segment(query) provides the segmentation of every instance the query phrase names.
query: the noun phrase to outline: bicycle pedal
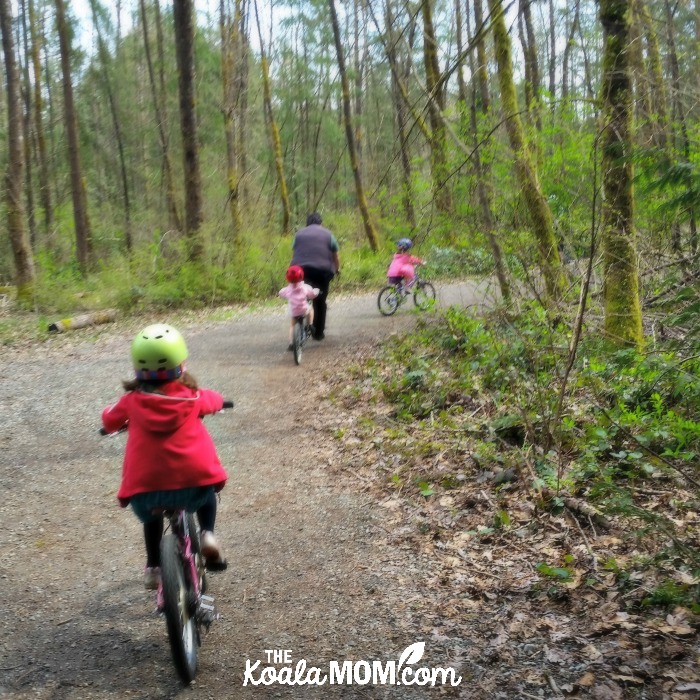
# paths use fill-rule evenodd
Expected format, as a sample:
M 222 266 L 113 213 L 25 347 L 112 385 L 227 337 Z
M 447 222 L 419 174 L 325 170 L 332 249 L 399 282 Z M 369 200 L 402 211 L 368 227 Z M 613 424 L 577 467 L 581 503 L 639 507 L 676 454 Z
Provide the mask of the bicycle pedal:
M 200 624 L 204 625 L 207 631 L 212 623 L 220 618 L 220 616 L 215 606 L 213 596 L 203 595 L 201 597 L 197 615 L 198 620 Z
M 215 605 L 213 596 L 202 594 L 200 600 L 200 609 L 204 610 L 211 611 L 215 610 Z

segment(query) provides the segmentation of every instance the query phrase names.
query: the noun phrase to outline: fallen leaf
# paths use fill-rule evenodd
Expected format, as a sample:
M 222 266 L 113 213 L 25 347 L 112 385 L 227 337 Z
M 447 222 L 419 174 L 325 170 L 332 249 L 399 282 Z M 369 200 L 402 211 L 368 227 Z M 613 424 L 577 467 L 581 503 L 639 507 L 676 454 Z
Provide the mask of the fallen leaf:
M 595 681 L 595 677 L 593 673 L 587 671 L 576 683 L 578 686 L 586 688 L 591 687 Z

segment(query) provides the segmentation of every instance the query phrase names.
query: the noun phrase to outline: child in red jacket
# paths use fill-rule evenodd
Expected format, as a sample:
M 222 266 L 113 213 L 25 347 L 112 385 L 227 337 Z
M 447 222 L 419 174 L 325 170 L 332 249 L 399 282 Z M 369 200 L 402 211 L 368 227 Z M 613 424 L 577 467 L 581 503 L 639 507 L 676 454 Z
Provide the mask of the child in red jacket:
M 217 509 L 216 493 L 225 486 L 227 475 L 219 460 L 213 441 L 201 419 L 205 415 L 217 412 L 223 408 L 223 397 L 215 391 L 198 388 L 196 381 L 185 369 L 183 364 L 188 355 L 184 339 L 176 329 L 165 324 L 154 324 L 141 331 L 132 342 L 131 352 L 136 378 L 124 383 L 125 393 L 118 402 L 102 411 L 102 420 L 105 432 L 111 433 L 127 427 L 128 433 L 118 498 L 123 508 L 129 505 L 143 523 L 147 558 L 144 580 L 147 589 L 157 589 L 160 579 L 160 543 L 163 532 L 163 516 L 153 513 L 154 508 L 169 508 L 184 507 L 190 512 L 196 511 L 201 529 L 201 547 L 208 569 L 226 569 L 226 562 L 219 544 L 213 534 Z

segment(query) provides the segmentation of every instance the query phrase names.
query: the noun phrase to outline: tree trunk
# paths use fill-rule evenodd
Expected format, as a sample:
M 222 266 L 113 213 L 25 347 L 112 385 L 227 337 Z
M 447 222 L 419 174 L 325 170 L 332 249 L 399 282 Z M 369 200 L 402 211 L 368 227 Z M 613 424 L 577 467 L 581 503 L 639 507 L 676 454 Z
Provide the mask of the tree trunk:
M 93 244 L 88 216 L 85 186 L 83 179 L 82 168 L 79 147 L 77 118 L 74 103 L 70 59 L 72 54 L 69 29 L 66 18 L 64 0 L 55 0 L 57 30 L 59 38 L 63 84 L 65 125 L 67 136 L 71 177 L 71 184 L 76 241 L 77 258 L 80 269 L 84 273 L 92 263 L 93 255 Z
M 684 154 L 685 163 L 690 163 L 690 141 L 688 133 L 688 127 L 682 95 L 681 74 L 676 45 L 674 19 L 674 9 L 668 0 L 664 1 L 666 13 L 667 37 L 672 86 L 671 95 L 672 114 L 674 127 L 672 131 L 673 146 Z M 681 253 L 682 249 L 680 223 L 676 219 L 673 223 L 672 236 L 672 246 L 675 252 Z M 691 238 L 696 238 L 696 225 L 694 211 L 692 207 L 687 212 L 690 220 Z M 689 168 L 687 183 L 688 190 L 692 190 L 692 182 Z M 678 137 L 677 130 L 680 126 L 680 148 L 678 148 Z
M 433 24 L 431 3 L 435 0 L 422 0 L 421 7 L 424 29 L 424 63 L 428 96 L 428 113 L 430 118 L 431 132 L 431 161 L 433 197 L 438 211 L 448 214 L 452 208 L 451 192 L 448 183 L 448 167 L 446 153 L 446 134 L 444 121 L 442 117 L 445 107 L 445 93 L 441 86 L 440 73 L 437 51 L 437 43 Z
M 556 95 L 556 45 L 557 37 L 555 17 L 555 13 L 554 0 L 549 0 L 549 22 L 550 38 L 549 73 L 549 94 L 550 104 L 554 107 Z
M 393 25 L 394 21 L 392 6 L 392 0 L 386 0 L 386 26 L 387 38 L 385 47 L 392 74 L 392 91 L 401 158 L 402 172 L 402 199 L 405 216 L 411 228 L 415 228 L 416 220 L 413 199 L 412 170 L 408 137 L 408 117 L 406 105 L 401 94 L 398 78 L 400 71 L 397 55 L 396 44 L 396 36 Z
M 38 27 L 38 20 L 34 7 L 34 0 L 30 0 L 28 5 L 31 45 L 31 55 L 34 86 L 34 125 L 38 154 L 39 178 L 39 196 L 43 210 L 45 234 L 49 234 L 53 225 L 53 209 L 49 176 L 49 168 L 43 117 L 44 103 L 42 91 L 41 68 L 41 34 Z
M 290 227 L 291 217 L 287 184 L 284 169 L 284 162 L 279 129 L 274 114 L 272 100 L 272 94 L 270 82 L 268 61 L 265 52 L 258 12 L 257 1 L 254 0 L 254 9 L 260 45 L 261 66 L 263 85 L 263 96 L 266 119 L 270 133 L 271 144 L 273 149 L 279 189 L 283 212 L 282 230 L 283 234 L 291 233 Z
M 539 132 L 542 130 L 542 125 L 540 112 L 541 82 L 536 40 L 531 17 L 530 0 L 520 0 L 520 12 L 524 23 L 527 39 L 523 42 L 523 46 L 526 68 L 526 72 L 529 76 L 530 82 L 530 101 L 526 104 L 531 122 L 535 125 Z
M 249 80 L 249 65 L 250 43 L 248 33 L 248 18 L 249 12 L 246 7 L 247 0 L 241 0 L 241 10 L 239 34 L 240 38 L 239 51 L 236 62 L 237 87 L 236 100 L 237 128 L 236 137 L 238 161 L 242 185 L 239 185 L 239 206 L 244 209 L 249 199 L 246 175 L 248 168 L 247 164 L 248 108 L 249 96 L 248 92 Z
M 330 13 L 341 83 L 344 122 L 350 163 L 354 178 L 358 206 L 361 213 L 367 238 L 370 246 L 374 252 L 378 249 L 377 235 L 371 218 L 362 183 L 361 175 L 356 153 L 354 139 L 354 131 L 352 121 L 350 91 L 340 34 L 338 19 L 335 6 L 335 0 L 329 0 Z
M 522 123 L 519 117 L 516 93 L 512 70 L 511 45 L 504 17 L 501 11 L 502 0 L 489 0 L 489 6 L 493 21 L 494 44 L 498 71 L 498 77 L 507 133 L 515 161 L 515 170 L 522 189 L 522 194 L 530 216 L 538 249 L 541 267 L 547 293 L 552 299 L 560 299 L 565 286 L 565 280 L 554 231 L 553 218 L 546 199 L 541 190 L 535 165 L 532 161 L 526 145 Z
M 155 74 L 151 55 L 147 14 L 144 0 L 139 0 L 144 47 L 148 73 L 161 152 L 163 172 L 165 183 L 165 197 L 170 227 L 178 231 L 182 230 L 181 219 L 178 210 L 176 192 L 168 143 L 166 110 L 162 99 L 165 94 L 164 76 L 162 71 L 163 59 L 160 58 L 161 71 L 160 76 L 160 93 L 156 86 Z M 157 24 L 160 25 L 160 13 L 156 2 Z M 162 35 L 161 26 L 157 26 L 157 36 Z M 160 45 L 162 40 L 158 39 L 158 45 Z M 159 53 L 163 49 L 159 47 Z
M 32 249 L 36 250 L 37 236 L 35 215 L 31 147 L 33 133 L 32 124 L 32 95 L 29 64 L 30 56 L 27 21 L 27 9 L 25 0 L 21 0 L 20 8 L 22 35 L 21 40 L 23 48 L 24 61 L 20 60 L 23 78 L 23 83 L 21 91 L 24 103 L 23 118 L 23 138 L 25 173 L 25 192 L 27 204 L 27 217 L 29 229 L 30 243 Z M 21 44 L 18 36 L 17 45 Z
M 659 148 L 666 149 L 667 142 L 668 117 L 667 112 L 667 100 L 661 55 L 659 49 L 658 36 L 654 24 L 644 0 L 637 0 L 639 13 L 641 19 L 646 41 L 648 61 L 648 72 L 650 79 L 650 97 L 649 102 L 653 127 L 653 135 L 655 143 Z
M 567 41 L 564 48 L 562 60 L 562 75 L 561 86 L 562 103 L 565 107 L 569 96 L 569 63 L 572 49 L 575 45 L 575 37 L 579 27 L 580 19 L 580 0 L 574 0 L 575 4 L 574 9 L 574 15 Z
M 229 17 L 225 7 L 225 0 L 220 0 L 220 20 L 223 104 L 222 108 L 224 123 L 224 130 L 226 145 L 226 154 L 228 194 L 228 203 L 232 226 L 234 242 L 240 242 L 241 228 L 241 219 L 239 203 L 239 175 L 236 150 L 235 129 L 235 114 L 236 104 L 234 78 L 234 57 L 238 49 L 240 38 L 239 30 L 240 24 L 240 0 L 236 0 L 233 20 Z
M 18 300 L 24 305 L 29 305 L 33 298 L 35 281 L 33 258 L 25 223 L 25 216 L 22 198 L 22 187 L 24 163 L 24 153 L 20 99 L 20 89 L 12 29 L 11 5 L 9 0 L 0 0 L 0 29 L 2 36 L 7 92 L 7 111 L 8 115 L 7 136 L 8 160 L 5 181 L 7 228 L 14 259 L 17 293 Z
M 479 117 L 485 120 L 489 118 L 490 110 L 490 94 L 485 63 L 477 67 L 474 63 L 474 51 L 469 53 L 470 72 L 477 77 L 477 85 L 473 85 L 470 108 L 470 116 L 474 145 L 474 160 L 477 179 L 477 192 L 484 230 L 493 256 L 496 275 L 503 300 L 508 303 L 511 298 L 511 290 L 500 244 L 496 235 L 496 222 L 493 213 L 493 179 L 489 157 L 482 159 L 479 144 L 479 131 L 478 127 Z M 481 0 L 474 0 L 474 8 L 476 27 L 476 49 L 477 59 L 485 61 L 486 52 L 484 38 L 484 33 L 480 30 L 483 23 L 483 10 Z M 468 99 L 465 90 L 464 99 Z M 474 41 L 470 35 L 469 42 Z
M 202 193 L 197 132 L 194 50 L 194 28 L 195 22 L 193 0 L 174 0 L 173 9 L 175 41 L 178 72 L 179 98 L 181 131 L 183 147 L 183 163 L 185 198 L 185 230 L 188 241 L 188 257 L 191 262 L 201 260 L 204 251 L 200 233 L 200 228 L 203 220 L 202 201 Z
M 630 29 L 630 9 L 628 0 L 600 0 L 600 17 L 603 28 L 604 45 L 603 62 L 603 92 L 602 170 L 604 198 L 603 213 L 603 248 L 605 331 L 612 339 L 621 344 L 642 347 L 642 322 L 638 286 L 638 270 L 634 239 L 633 183 L 633 166 L 631 157 L 632 115 L 631 81 L 628 56 Z
M 109 52 L 103 39 L 95 6 L 95 0 L 90 0 L 94 27 L 96 32 L 98 44 L 98 50 L 103 71 L 103 78 L 108 99 L 115 137 L 118 149 L 124 208 L 124 240 L 126 249 L 130 255 L 133 249 L 133 235 L 131 217 L 131 206 L 123 138 L 116 100 L 109 75 L 109 63 L 110 59 Z

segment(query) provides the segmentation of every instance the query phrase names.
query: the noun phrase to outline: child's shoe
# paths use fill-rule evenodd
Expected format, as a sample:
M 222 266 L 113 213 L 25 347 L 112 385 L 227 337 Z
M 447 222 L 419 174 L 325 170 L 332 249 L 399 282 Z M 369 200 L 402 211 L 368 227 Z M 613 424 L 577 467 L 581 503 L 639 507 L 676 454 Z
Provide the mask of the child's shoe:
M 217 540 L 212 532 L 203 530 L 200 535 L 201 551 L 205 559 L 206 568 L 211 571 L 221 571 L 227 569 L 227 562 L 224 556 L 221 548 Z
M 161 580 L 161 572 L 159 567 L 146 567 L 144 573 L 144 585 L 147 590 L 157 590 L 160 584 Z

